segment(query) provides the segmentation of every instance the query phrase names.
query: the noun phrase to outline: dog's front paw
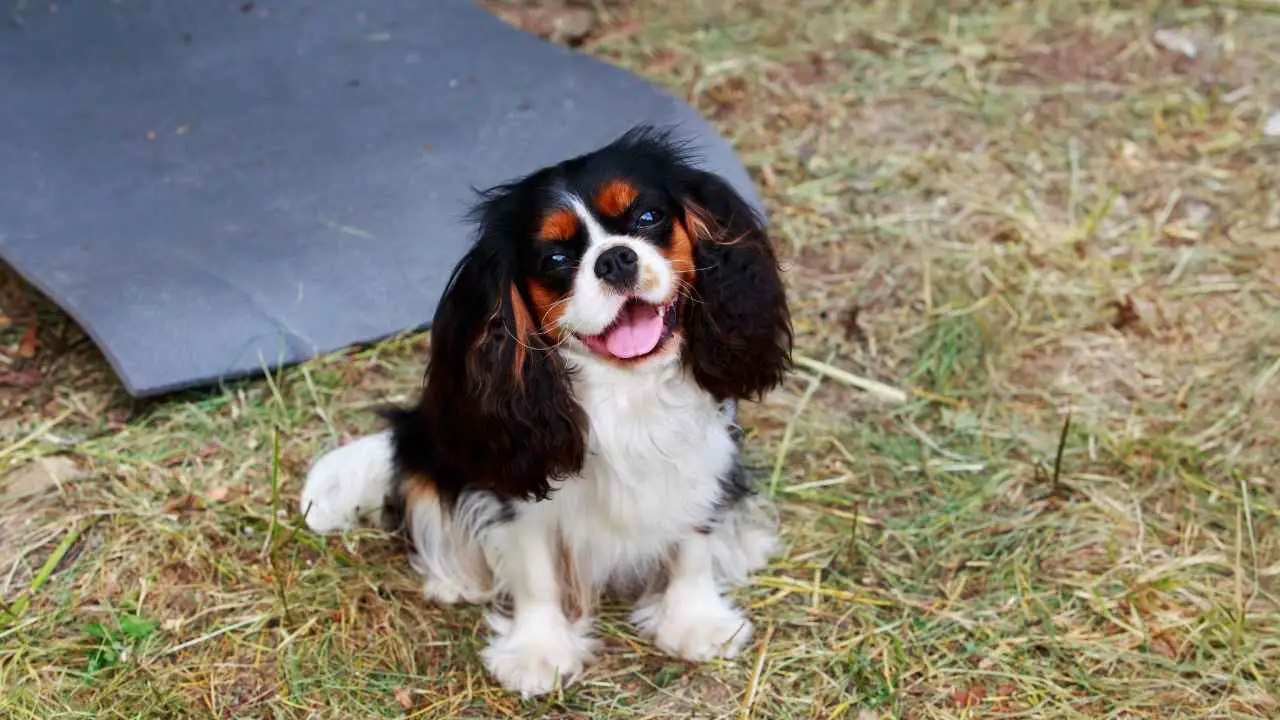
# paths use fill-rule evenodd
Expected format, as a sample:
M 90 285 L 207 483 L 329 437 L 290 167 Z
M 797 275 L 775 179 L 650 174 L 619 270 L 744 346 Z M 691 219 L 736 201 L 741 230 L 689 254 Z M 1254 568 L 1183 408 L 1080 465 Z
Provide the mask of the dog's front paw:
M 498 634 L 482 653 L 482 658 L 487 670 L 503 687 L 526 698 L 543 695 L 573 682 L 591 659 L 596 644 L 587 635 L 584 627 L 572 625 L 566 620 L 538 622 L 528 621 L 514 623 L 504 618 L 491 617 L 488 622 Z
M 732 658 L 737 656 L 752 634 L 752 625 L 744 615 L 718 596 L 682 596 L 669 593 L 660 597 L 647 599 L 632 614 L 632 622 L 664 652 L 690 661 L 701 662 L 719 657 Z

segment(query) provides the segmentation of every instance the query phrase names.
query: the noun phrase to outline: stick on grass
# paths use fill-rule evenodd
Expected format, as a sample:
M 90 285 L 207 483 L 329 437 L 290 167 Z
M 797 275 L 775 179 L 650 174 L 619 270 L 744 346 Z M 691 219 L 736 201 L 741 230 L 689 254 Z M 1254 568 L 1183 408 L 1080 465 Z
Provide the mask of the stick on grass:
M 877 381 L 859 376 L 824 362 L 801 355 L 796 355 L 793 360 L 797 365 L 817 373 L 848 386 L 864 391 L 886 401 L 902 404 L 907 402 L 908 396 L 906 392 Z

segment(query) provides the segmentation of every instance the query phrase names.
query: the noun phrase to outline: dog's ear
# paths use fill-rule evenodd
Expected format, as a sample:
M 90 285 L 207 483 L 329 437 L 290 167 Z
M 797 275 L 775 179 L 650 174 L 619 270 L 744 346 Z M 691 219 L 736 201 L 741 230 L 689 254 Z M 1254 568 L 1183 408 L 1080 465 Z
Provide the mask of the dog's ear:
M 757 398 L 780 383 L 790 365 L 793 336 L 784 283 L 776 254 L 759 215 L 724 179 L 708 172 L 693 170 L 682 192 L 685 229 L 694 239 L 695 286 L 684 318 L 687 346 L 684 358 L 698 383 L 718 398 Z
M 543 499 L 551 492 L 551 481 L 580 471 L 585 453 L 585 416 L 573 395 L 566 366 L 538 332 L 519 281 L 513 242 L 501 235 L 512 231 L 512 224 L 501 221 L 511 199 L 501 195 L 486 200 L 476 212 L 480 223 L 478 240 L 454 270 L 431 326 L 431 354 L 423 396 L 415 412 L 429 430 L 422 439 L 434 447 L 412 450 L 399 438 L 400 452 L 429 452 L 437 472 L 456 474 L 457 482 L 514 499 Z

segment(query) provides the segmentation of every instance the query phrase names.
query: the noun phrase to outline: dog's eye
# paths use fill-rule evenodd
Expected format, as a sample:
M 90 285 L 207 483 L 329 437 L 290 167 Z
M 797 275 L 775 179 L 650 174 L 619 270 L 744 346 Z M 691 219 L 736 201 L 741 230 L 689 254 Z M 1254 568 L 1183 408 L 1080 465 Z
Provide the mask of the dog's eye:
M 656 209 L 647 209 L 636 216 L 634 224 L 636 229 L 644 229 L 652 227 L 662 221 L 663 215 L 661 211 Z
M 554 272 L 566 267 L 569 263 L 569 257 L 563 253 L 554 253 L 543 258 L 542 263 L 542 268 L 544 272 Z

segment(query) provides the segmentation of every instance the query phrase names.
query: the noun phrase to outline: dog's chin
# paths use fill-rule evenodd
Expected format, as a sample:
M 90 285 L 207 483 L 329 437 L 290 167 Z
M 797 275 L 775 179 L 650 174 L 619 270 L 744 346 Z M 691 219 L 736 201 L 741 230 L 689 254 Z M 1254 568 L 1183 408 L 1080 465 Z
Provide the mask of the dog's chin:
M 615 363 L 639 363 L 665 355 L 677 335 L 677 323 L 679 311 L 679 297 L 663 305 L 655 305 L 636 298 L 629 298 L 620 308 L 613 321 L 601 332 L 594 334 L 574 333 L 573 336 L 585 351 L 595 357 Z

